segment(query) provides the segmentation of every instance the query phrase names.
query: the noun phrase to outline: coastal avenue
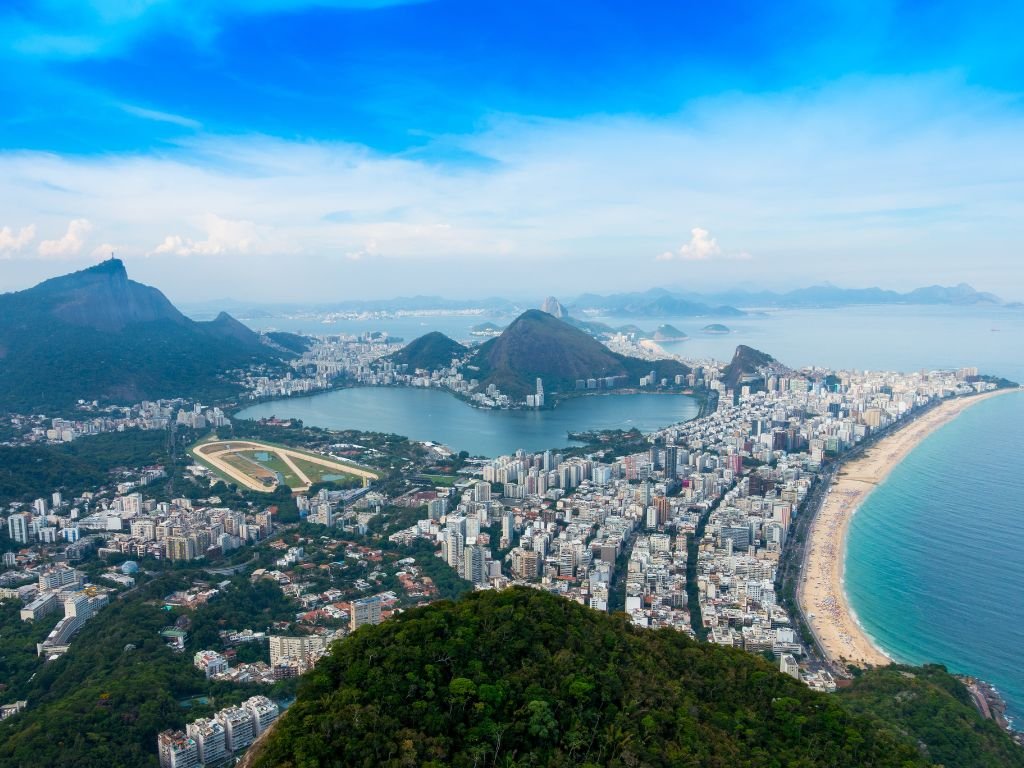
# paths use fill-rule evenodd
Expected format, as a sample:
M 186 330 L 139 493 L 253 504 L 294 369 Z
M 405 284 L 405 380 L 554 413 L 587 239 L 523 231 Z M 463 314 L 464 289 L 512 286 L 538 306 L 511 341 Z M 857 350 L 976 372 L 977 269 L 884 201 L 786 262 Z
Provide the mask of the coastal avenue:
M 252 490 L 264 492 L 272 491 L 278 484 L 275 472 L 259 463 L 245 456 L 246 453 L 261 452 L 275 456 L 298 478 L 300 484 L 289 487 L 295 492 L 306 492 L 314 482 L 296 461 L 325 467 L 333 472 L 359 477 L 366 483 L 378 479 L 378 475 L 355 465 L 309 453 L 255 441 L 234 440 L 230 441 L 211 441 L 194 447 L 192 451 L 196 458 L 243 486 Z M 240 464 L 239 458 L 248 464 Z

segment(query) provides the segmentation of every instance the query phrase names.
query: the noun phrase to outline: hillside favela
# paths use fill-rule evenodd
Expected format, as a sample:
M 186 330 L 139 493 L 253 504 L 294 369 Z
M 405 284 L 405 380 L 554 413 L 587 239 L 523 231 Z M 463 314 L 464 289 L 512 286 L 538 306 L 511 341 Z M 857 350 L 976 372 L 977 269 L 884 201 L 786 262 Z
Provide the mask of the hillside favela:
M 0 768 L 676 768 L 1024 768 L 1024 393 L 1024 60 L 1020 4 L 576 2 L 420 0 L 287 0 L 215 3 L 30 0 L 0 7 L 3 113 L 0 119 Z

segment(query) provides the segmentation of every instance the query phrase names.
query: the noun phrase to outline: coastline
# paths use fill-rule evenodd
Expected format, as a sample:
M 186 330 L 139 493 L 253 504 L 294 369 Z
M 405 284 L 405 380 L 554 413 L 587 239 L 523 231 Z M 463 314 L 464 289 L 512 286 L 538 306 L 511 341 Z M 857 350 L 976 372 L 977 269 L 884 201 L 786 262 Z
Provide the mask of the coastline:
M 851 520 L 865 499 L 914 448 L 933 432 L 956 417 L 966 409 L 984 400 L 1021 389 L 1002 389 L 982 394 L 955 398 L 941 402 L 926 413 L 887 436 L 856 459 L 841 466 L 827 492 L 826 498 L 811 523 L 797 594 L 800 609 L 827 660 L 838 665 L 854 664 L 861 667 L 882 666 L 892 663 L 893 659 L 878 646 L 862 627 L 849 603 L 844 583 L 847 534 Z

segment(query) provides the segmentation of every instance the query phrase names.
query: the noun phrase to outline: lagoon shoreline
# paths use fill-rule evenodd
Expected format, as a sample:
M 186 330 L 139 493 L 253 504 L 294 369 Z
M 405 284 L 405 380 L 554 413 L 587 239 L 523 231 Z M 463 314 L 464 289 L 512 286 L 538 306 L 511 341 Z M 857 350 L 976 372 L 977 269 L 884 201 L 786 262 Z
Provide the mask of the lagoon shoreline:
M 968 408 L 992 397 L 1021 390 L 1016 387 L 975 395 L 945 400 L 884 438 L 861 456 L 841 466 L 827 491 L 825 499 L 811 522 L 797 594 L 800 609 L 827 661 L 839 665 L 851 664 L 861 667 L 885 666 L 894 660 L 872 640 L 860 624 L 849 603 L 844 584 L 847 537 L 851 520 L 869 494 L 888 477 L 890 472 L 926 438 Z

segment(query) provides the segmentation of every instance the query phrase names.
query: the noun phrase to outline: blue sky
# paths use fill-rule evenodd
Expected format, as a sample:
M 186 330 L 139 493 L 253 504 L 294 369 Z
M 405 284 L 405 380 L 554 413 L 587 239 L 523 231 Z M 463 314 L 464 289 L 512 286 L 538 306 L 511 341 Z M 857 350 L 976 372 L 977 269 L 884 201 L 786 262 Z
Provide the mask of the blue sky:
M 0 9 L 0 290 L 17 289 L 45 276 L 80 267 L 115 249 L 134 274 L 182 300 L 230 295 L 257 300 L 329 299 L 411 293 L 532 295 L 652 287 L 798 286 L 821 281 L 902 288 L 964 280 L 1011 298 L 1024 298 L 1021 251 L 1024 203 L 1023 7 L 1015 3 L 986 3 L 983 13 L 963 3 L 693 2 L 653 3 L 332 0 L 12 2 Z

